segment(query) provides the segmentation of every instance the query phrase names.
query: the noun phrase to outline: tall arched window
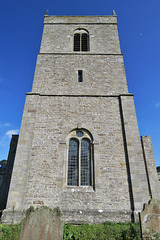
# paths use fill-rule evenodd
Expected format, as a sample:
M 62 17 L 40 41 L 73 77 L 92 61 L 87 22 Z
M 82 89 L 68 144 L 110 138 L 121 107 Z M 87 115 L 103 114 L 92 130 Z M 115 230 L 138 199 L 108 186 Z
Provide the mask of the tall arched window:
M 76 31 L 75 29 L 74 38 L 74 51 L 89 51 L 89 34 L 87 30 L 83 29 L 77 29 Z
M 93 184 L 93 156 L 92 139 L 90 135 L 87 131 L 83 130 L 75 130 L 70 133 L 69 138 L 68 162 L 68 177 L 67 184 L 71 186 L 92 186 Z

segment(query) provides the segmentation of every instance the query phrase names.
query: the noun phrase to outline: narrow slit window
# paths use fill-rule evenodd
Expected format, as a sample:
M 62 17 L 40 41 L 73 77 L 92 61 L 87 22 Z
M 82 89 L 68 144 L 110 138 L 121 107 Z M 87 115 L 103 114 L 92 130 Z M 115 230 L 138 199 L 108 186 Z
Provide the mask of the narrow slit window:
M 82 70 L 78 70 L 78 82 L 83 82 L 83 71 Z

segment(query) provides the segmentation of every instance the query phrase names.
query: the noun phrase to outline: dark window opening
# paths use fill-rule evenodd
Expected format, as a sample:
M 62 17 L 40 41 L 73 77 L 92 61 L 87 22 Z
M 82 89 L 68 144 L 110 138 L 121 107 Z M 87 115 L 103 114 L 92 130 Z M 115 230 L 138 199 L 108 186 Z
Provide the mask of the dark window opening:
M 82 51 L 89 51 L 89 42 L 88 39 L 89 41 L 88 35 L 89 34 L 83 33 L 82 36 Z
M 83 71 L 82 70 L 78 70 L 78 82 L 83 82 Z
M 74 51 L 80 51 L 80 34 L 74 34 Z

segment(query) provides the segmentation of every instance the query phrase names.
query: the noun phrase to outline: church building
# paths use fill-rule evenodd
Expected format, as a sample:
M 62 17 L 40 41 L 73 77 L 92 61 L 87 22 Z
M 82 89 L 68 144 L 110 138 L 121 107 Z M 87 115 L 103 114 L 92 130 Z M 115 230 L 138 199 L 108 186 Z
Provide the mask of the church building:
M 41 45 L 37 60 L 32 91 L 26 94 L 26 99 L 15 159 L 7 205 L 2 218 L 3 222 L 10 223 L 14 218 L 14 224 L 21 221 L 23 211 L 32 206 L 36 208 L 44 205 L 53 209 L 58 206 L 62 210 L 64 222 L 79 223 L 100 223 L 106 221 L 133 221 L 138 219 L 138 212 L 142 211 L 144 203 L 148 203 L 151 198 L 160 198 L 157 189 L 158 181 L 150 136 L 144 136 L 140 138 L 134 104 L 133 95 L 128 92 L 123 57 L 121 52 L 117 27 L 117 17 L 114 11 L 112 16 L 49 16 L 47 12 L 44 18 L 44 27 Z

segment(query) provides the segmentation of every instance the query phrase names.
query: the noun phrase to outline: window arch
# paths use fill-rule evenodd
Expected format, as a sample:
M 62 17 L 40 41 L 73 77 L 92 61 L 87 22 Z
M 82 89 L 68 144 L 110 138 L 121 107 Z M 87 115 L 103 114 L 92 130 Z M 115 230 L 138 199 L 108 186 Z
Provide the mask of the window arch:
M 83 29 L 77 29 L 76 31 L 75 29 L 74 36 L 74 51 L 89 51 L 89 32 L 87 30 Z
M 69 144 L 68 157 L 68 168 L 67 185 L 72 186 L 93 186 L 93 149 L 92 138 L 91 136 L 87 131 L 83 129 L 80 130 L 74 130 L 69 134 L 69 138 L 68 140 Z

